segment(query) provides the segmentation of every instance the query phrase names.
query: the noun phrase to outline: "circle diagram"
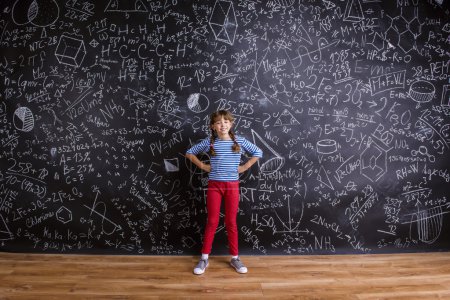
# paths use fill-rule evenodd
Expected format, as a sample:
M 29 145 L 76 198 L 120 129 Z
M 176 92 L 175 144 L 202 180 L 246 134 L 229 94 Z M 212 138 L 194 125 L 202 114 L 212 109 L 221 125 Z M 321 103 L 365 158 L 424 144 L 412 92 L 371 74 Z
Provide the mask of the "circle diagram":
M 58 4 L 53 0 L 17 0 L 14 4 L 12 10 L 12 18 L 15 24 L 20 25 L 31 24 L 38 27 L 45 27 L 54 24 L 59 17 L 59 12 L 60 10 Z
M 190 110 L 196 113 L 200 113 L 206 110 L 209 106 L 209 100 L 205 95 L 198 93 L 194 93 L 189 96 L 187 100 L 187 105 Z
M 31 131 L 34 127 L 34 118 L 33 114 L 29 108 L 25 107 L 20 107 L 14 112 L 13 121 L 14 125 L 16 129 L 21 130 L 19 131 L 27 132 Z

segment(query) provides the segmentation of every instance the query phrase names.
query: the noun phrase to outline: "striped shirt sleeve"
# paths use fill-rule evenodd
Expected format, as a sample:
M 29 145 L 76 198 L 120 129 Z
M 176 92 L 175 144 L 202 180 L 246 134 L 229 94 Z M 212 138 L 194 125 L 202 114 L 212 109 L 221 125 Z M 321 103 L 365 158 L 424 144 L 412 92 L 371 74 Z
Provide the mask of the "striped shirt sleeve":
M 241 143 L 240 143 L 244 151 L 249 153 L 252 157 L 257 157 L 261 158 L 263 155 L 263 153 L 261 149 L 246 139 L 241 137 L 242 140 Z
M 206 153 L 209 151 L 210 143 L 209 139 L 208 138 L 203 140 L 186 151 L 186 154 L 192 154 L 196 155 L 202 153 Z

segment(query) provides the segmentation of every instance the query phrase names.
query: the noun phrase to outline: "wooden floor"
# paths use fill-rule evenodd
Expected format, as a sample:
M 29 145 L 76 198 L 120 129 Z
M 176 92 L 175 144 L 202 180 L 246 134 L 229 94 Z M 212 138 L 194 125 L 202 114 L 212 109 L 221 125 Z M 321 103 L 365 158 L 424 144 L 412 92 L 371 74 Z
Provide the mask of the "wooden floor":
M 283 256 L 242 256 L 242 260 L 250 271 L 244 275 L 238 274 L 228 265 L 229 257 L 223 256 L 210 257 L 210 264 L 205 274 L 198 276 L 192 274 L 192 270 L 197 261 L 197 257 L 185 256 L 109 256 L 20 254 L 0 253 L 0 299 L 190 299 L 350 299 L 450 299 L 450 253 L 393 254 L 383 255 Z

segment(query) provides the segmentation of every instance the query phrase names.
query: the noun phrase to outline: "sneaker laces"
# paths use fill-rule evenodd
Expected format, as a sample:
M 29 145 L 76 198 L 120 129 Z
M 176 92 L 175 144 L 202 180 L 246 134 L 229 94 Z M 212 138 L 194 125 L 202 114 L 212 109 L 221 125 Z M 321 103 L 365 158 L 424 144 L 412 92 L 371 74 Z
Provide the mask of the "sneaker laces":
M 238 269 L 240 269 L 244 267 L 245 267 L 242 262 L 241 262 L 239 258 L 234 258 L 236 259 L 232 259 L 232 262 L 234 266 Z
M 207 260 L 203 259 L 200 259 L 199 263 L 197 264 L 196 268 L 204 270 L 202 269 L 205 269 L 207 264 Z

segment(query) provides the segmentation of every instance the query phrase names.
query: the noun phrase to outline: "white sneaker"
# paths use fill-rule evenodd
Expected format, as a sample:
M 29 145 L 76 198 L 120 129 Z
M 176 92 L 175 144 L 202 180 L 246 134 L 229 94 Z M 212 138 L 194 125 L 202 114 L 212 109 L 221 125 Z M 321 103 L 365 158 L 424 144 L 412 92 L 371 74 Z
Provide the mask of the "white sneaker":
M 239 258 L 234 258 L 232 259 L 231 260 L 230 265 L 235 268 L 235 270 L 239 273 L 244 274 L 248 272 L 248 270 L 240 260 Z
M 199 275 L 203 274 L 208 266 L 208 259 L 200 259 L 200 260 L 196 267 L 194 268 L 193 273 L 197 275 Z

